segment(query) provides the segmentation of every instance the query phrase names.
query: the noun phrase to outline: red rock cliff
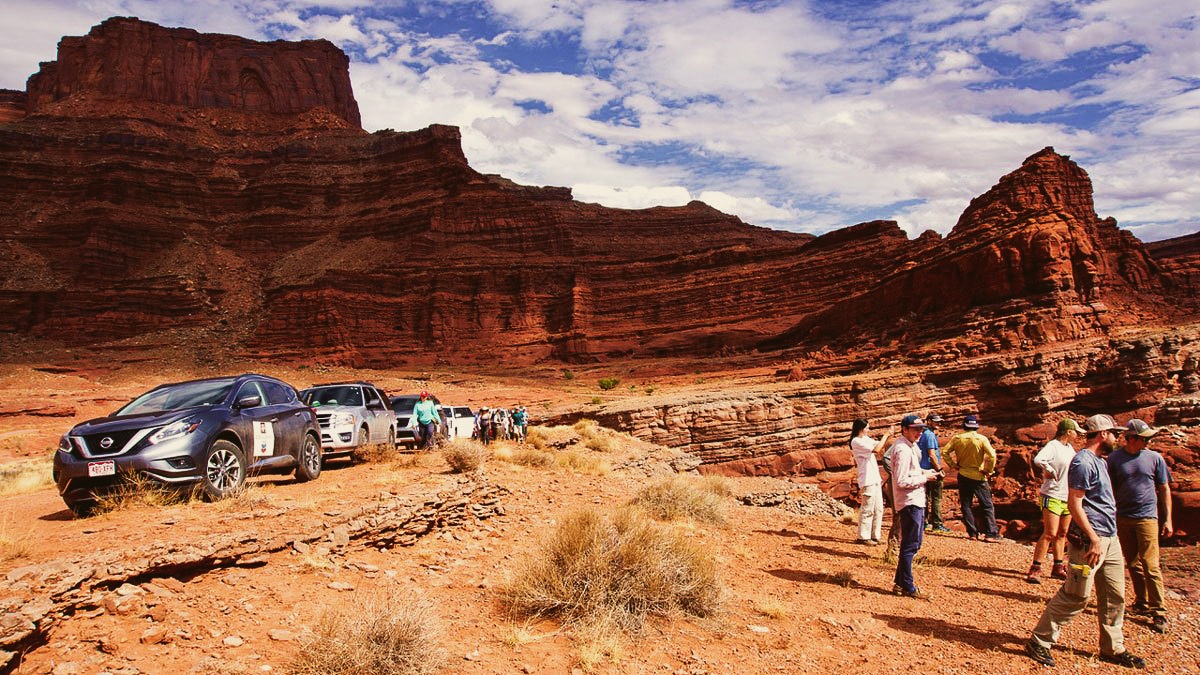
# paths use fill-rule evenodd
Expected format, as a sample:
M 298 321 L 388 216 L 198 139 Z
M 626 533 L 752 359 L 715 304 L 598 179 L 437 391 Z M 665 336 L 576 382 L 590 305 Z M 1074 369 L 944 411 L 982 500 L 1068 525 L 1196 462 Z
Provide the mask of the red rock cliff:
M 252 113 L 295 114 L 322 107 L 357 127 L 362 125 L 350 84 L 347 55 L 327 40 L 264 43 L 227 35 L 202 34 L 190 29 L 164 27 L 133 18 L 113 17 L 93 28 L 85 37 L 64 37 L 59 44 L 58 60 L 42 63 L 40 71 L 27 80 L 27 110 L 32 114 L 49 110 L 57 102 L 79 95 L 202 108 L 226 108 Z

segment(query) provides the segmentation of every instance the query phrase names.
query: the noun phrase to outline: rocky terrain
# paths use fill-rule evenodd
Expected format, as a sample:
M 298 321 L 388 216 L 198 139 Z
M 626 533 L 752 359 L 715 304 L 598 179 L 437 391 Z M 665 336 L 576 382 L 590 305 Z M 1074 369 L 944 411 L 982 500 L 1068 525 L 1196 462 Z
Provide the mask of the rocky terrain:
M 0 391 L 0 459 L 44 458 L 70 423 L 101 413 L 157 383 L 243 370 L 278 371 L 299 387 L 340 376 L 373 379 L 396 394 L 423 385 L 435 370 L 463 404 L 488 404 L 493 397 L 539 403 L 535 416 L 556 423 L 590 417 L 656 447 L 687 453 L 701 473 L 787 477 L 853 502 L 847 435 L 851 418 L 866 416 L 880 429 L 907 412 L 938 411 L 949 419 L 945 440 L 965 413 L 979 413 L 1002 455 L 994 487 L 1007 533 L 1027 537 L 1037 482 L 1028 459 L 1062 416 L 1136 416 L 1167 429 L 1154 443 L 1172 466 L 1178 542 L 1200 536 L 1200 313 L 1197 296 L 1200 234 L 1146 245 L 1094 210 L 1092 183 L 1084 169 L 1049 147 L 1037 151 L 968 207 L 946 238 L 931 231 L 911 240 L 893 221 L 863 222 L 816 237 L 755 227 L 702 204 L 629 211 L 576 202 L 567 188 L 523 186 L 470 168 L 454 127 L 368 133 L 361 128 L 345 55 L 327 42 L 263 43 L 116 18 L 60 43 L 59 56 L 31 77 L 25 92 L 0 90 Z M 799 538 L 748 515 L 736 546 L 762 547 L 770 558 L 812 553 L 826 568 L 864 557 L 841 539 L 818 545 L 831 526 L 821 522 Z M 886 618 L 829 614 L 834 623 L 798 621 L 777 641 L 849 640 L 874 630 L 898 640 L 911 617 L 898 608 Z M 54 524 L 36 533 L 86 547 L 88 527 L 58 523 L 52 494 L 11 512 Z M 849 595 L 779 560 L 779 578 L 831 603 L 876 601 L 872 594 Z M 1002 652 L 1020 643 L 990 637 L 1005 624 L 963 633 L 948 620 L 919 626 Z M 995 590 L 999 615 L 1028 590 L 979 569 L 969 583 Z M 714 664 L 704 631 L 671 638 L 695 647 L 700 664 Z M 615 500 L 634 483 L 612 491 L 591 485 L 568 501 Z M 869 669 L 832 651 L 814 662 L 821 668 Z M 65 615 L 100 610 L 101 604 L 30 606 Z M 980 656 L 937 640 L 959 668 Z M 683 653 L 637 667 L 693 667 Z M 947 540 L 944 557 L 975 559 L 959 542 Z M 42 649 L 39 663 L 50 673 L 61 659 Z M 272 543 L 260 552 L 270 558 L 292 554 Z M 614 391 L 596 388 L 603 376 L 621 381 Z M 1024 551 L 1015 551 L 1005 564 L 1018 570 Z M 763 647 L 735 640 L 738 655 Z M 527 522 L 508 531 L 513 538 L 527 534 Z

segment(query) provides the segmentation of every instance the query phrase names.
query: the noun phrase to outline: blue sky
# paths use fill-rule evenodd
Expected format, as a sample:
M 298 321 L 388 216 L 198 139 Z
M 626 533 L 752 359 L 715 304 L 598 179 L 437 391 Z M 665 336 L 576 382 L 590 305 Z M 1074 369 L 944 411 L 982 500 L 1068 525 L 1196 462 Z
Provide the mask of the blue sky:
M 624 208 L 682 204 L 697 198 L 753 224 L 816 233 L 875 218 L 895 219 L 913 235 L 930 228 L 946 234 L 970 200 L 1047 144 L 1080 163 L 1093 179 L 1098 211 L 1147 241 L 1200 231 L 1200 6 L 1193 0 L 1158 0 L 1149 12 L 1145 1 L 1037 2 L 1020 0 L 808 1 L 450 0 L 444 2 L 332 0 L 321 2 L 265 1 L 6 0 L 0 12 L 8 33 L 0 43 L 0 87 L 20 89 L 39 61 L 54 59 L 59 37 L 83 34 L 108 15 L 136 16 L 163 24 L 263 39 L 327 38 L 351 54 L 351 76 L 366 128 L 408 130 L 442 122 L 462 127 L 464 150 L 474 168 L 528 184 L 570 186 L 578 199 Z

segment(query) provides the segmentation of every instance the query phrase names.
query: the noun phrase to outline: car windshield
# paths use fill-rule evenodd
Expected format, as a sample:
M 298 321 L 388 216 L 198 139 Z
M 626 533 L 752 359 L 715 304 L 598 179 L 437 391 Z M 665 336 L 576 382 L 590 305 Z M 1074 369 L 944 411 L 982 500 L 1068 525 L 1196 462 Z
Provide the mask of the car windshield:
M 410 414 L 414 411 L 415 406 L 420 400 L 418 396 L 403 396 L 392 399 L 392 409 L 398 414 Z
M 332 386 L 313 388 L 305 391 L 302 396 L 303 402 L 307 405 L 314 407 L 339 405 L 344 406 L 358 407 L 363 405 L 361 388 L 354 386 Z
M 194 407 L 218 405 L 224 402 L 233 385 L 234 380 L 209 380 L 184 383 L 160 387 L 150 391 L 135 399 L 119 410 L 116 415 L 130 415 L 177 410 Z

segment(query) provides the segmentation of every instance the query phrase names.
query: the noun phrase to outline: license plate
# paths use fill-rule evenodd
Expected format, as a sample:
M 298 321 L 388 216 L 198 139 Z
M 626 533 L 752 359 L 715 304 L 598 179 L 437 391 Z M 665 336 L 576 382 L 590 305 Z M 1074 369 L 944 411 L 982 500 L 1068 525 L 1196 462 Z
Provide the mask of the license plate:
M 115 475 L 115 461 L 102 461 L 100 462 L 90 462 L 88 465 L 88 473 L 89 477 L 98 477 Z

